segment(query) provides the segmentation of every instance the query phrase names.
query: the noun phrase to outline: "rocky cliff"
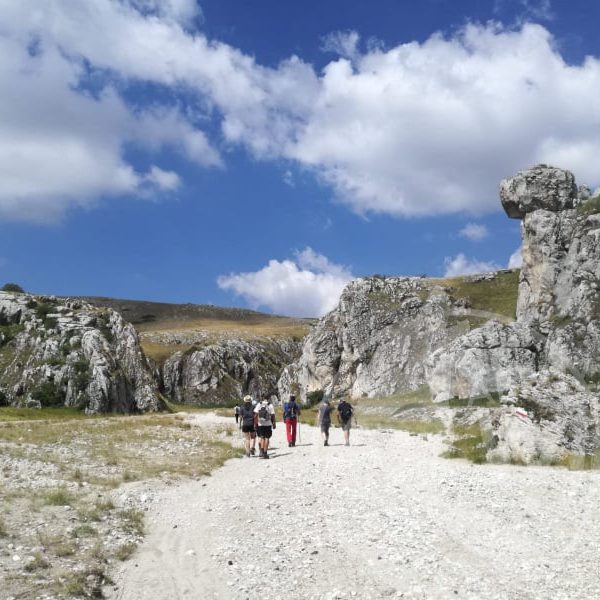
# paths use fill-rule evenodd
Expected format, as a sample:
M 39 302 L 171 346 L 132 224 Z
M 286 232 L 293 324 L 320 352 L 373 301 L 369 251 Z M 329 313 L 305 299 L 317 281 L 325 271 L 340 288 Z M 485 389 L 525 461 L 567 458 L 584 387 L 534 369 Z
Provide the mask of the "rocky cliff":
M 465 286 L 505 277 L 507 273 L 451 281 L 408 278 L 370 278 L 353 281 L 343 293 L 337 308 L 319 322 L 305 341 L 301 358 L 285 369 L 279 384 L 281 393 L 296 391 L 305 399 L 307 393 L 320 388 L 337 396 L 388 396 L 427 384 L 433 402 L 459 406 L 487 395 L 494 404 L 499 397 L 502 408 L 467 412 L 488 432 L 487 453 L 489 459 L 523 462 L 561 462 L 570 454 L 590 456 L 600 447 L 600 197 L 593 198 L 586 186 L 578 187 L 571 172 L 540 164 L 500 183 L 500 197 L 507 216 L 521 220 L 523 263 L 512 309 L 490 310 L 490 306 L 479 306 L 483 295 L 471 289 L 465 294 Z M 486 291 L 488 304 L 496 295 L 490 288 Z
M 141 349 L 135 329 L 113 310 L 96 308 L 79 300 L 0 292 L 0 402 L 5 404 L 36 407 L 45 406 L 69 406 L 81 408 L 90 414 L 104 412 L 122 412 L 127 413 L 158 410 L 163 407 L 155 381 Z
M 161 390 L 168 399 L 180 403 L 207 406 L 232 405 L 241 401 L 244 395 L 250 394 L 256 397 L 270 397 L 277 394 L 277 381 L 284 366 L 297 359 L 300 353 L 301 343 L 309 328 L 311 320 L 277 316 L 244 309 L 206 305 L 161 303 L 144 301 L 91 297 L 83 300 L 96 306 L 114 309 L 135 325 L 138 330 L 142 347 L 152 363 L 155 376 Z
M 176 352 L 164 362 L 161 371 L 163 390 L 167 396 L 177 402 L 196 405 L 231 405 L 240 402 L 244 395 L 249 394 L 258 399 L 277 397 L 277 383 L 284 365 L 297 358 L 300 354 L 301 342 L 292 338 L 274 338 L 264 337 L 251 339 L 229 339 L 206 345 L 196 345 L 183 352 Z
M 279 383 L 280 396 L 295 393 L 305 400 L 308 393 L 319 389 L 337 396 L 348 394 L 354 397 L 389 396 L 396 393 L 415 389 L 427 383 L 426 361 L 430 355 L 491 318 L 496 318 L 501 322 L 513 320 L 515 311 L 517 272 L 505 271 L 496 274 L 452 279 L 435 279 L 407 277 L 375 277 L 353 280 L 344 290 L 337 307 L 317 324 L 306 338 L 300 359 L 285 369 Z

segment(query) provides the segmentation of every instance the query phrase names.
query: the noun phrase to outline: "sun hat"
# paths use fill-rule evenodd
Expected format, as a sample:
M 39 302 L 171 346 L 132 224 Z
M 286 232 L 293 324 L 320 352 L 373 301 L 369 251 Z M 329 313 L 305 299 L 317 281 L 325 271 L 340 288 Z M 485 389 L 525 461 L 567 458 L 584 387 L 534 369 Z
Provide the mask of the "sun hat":
M 243 400 L 245 403 L 252 402 L 252 397 L 249 395 L 245 395 L 247 396 L 244 396 Z

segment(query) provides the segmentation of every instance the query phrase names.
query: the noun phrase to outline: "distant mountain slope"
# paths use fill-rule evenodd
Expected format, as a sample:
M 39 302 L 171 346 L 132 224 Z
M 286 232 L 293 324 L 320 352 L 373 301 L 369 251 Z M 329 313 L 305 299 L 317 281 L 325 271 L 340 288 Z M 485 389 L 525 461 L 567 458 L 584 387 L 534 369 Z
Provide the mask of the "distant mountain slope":
M 308 332 L 314 320 L 279 316 L 246 309 L 221 307 L 201 304 L 178 304 L 97 297 L 80 297 L 84 301 L 96 306 L 114 309 L 135 326 L 139 333 L 144 350 L 149 357 L 161 362 L 177 351 L 184 351 L 198 345 L 203 346 L 230 339 L 249 340 L 260 338 L 289 338 L 300 341 Z
M 225 405 L 238 403 L 244 395 L 250 394 L 257 398 L 274 396 L 277 392 L 277 382 L 284 367 L 298 358 L 303 340 L 315 320 L 277 316 L 239 308 L 227 308 L 210 305 L 175 304 L 93 297 L 81 298 L 92 305 L 116 310 L 137 329 L 144 353 L 155 362 L 155 374 L 161 390 L 170 400 L 197 405 Z

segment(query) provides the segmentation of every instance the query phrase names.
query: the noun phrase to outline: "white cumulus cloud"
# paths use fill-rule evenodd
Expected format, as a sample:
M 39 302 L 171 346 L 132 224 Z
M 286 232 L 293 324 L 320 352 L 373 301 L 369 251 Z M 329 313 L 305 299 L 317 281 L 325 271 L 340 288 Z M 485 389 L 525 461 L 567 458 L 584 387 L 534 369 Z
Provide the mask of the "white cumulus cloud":
M 467 258 L 463 253 L 460 253 L 454 257 L 446 257 L 444 261 L 445 265 L 445 270 L 444 277 L 452 277 L 462 275 L 466 275 L 475 274 L 499 270 L 502 267 L 492 262 L 480 261 L 476 259 Z
M 553 35 L 541 25 L 526 23 L 514 29 L 496 23 L 470 24 L 450 35 L 435 33 L 422 43 L 409 41 L 387 49 L 370 43 L 361 51 L 358 32 L 334 33 L 324 43 L 339 54 L 319 72 L 296 55 L 284 59 L 275 67 L 260 65 L 255 58 L 190 27 L 202 16 L 194 0 L 55 0 L 0 2 L 0 129 L 7 134 L 0 140 L 0 174 L 7 185 L 0 192 L 0 216 L 60 214 L 67 206 L 91 202 L 99 196 L 134 192 L 145 179 L 123 157 L 123 147 L 132 141 L 150 149 L 171 145 L 200 167 L 219 166 L 223 159 L 206 132 L 217 123 L 223 143 L 242 146 L 260 160 L 290 160 L 311 171 L 333 190 L 337 199 L 355 212 L 408 216 L 464 212 L 476 214 L 498 209 L 497 186 L 500 179 L 534 163 L 545 162 L 572 169 L 583 183 L 598 186 L 597 157 L 600 153 L 600 105 L 592 100 L 600 95 L 600 60 L 592 55 L 580 64 L 567 64 Z M 147 82 L 167 89 L 176 107 L 131 107 L 116 91 L 129 82 Z M 90 68 L 108 78 L 103 93 L 93 97 L 78 86 Z M 520 0 L 530 14 L 551 15 L 551 3 L 545 0 Z
M 522 259 L 521 248 L 518 248 L 510 257 L 509 259 L 508 266 L 509 269 L 521 268 L 522 266 Z
M 270 260 L 267 265 L 258 271 L 225 275 L 218 278 L 218 284 L 221 289 L 232 291 L 237 295 L 242 297 L 254 308 L 266 307 L 276 313 L 285 315 L 305 317 L 315 317 L 324 315 L 335 307 L 344 287 L 354 277 L 348 268 L 331 262 L 328 258 L 308 247 L 296 254 L 295 260 Z
M 489 232 L 486 226 L 481 224 L 472 223 L 468 223 L 459 231 L 459 235 L 472 241 L 480 241 L 489 236 Z

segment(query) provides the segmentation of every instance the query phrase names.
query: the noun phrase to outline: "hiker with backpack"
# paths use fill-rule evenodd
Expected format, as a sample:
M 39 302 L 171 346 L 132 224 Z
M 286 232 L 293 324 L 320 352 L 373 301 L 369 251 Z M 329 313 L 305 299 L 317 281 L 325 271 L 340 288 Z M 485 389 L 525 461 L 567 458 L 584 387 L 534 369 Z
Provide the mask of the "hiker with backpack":
M 244 397 L 244 402 L 240 410 L 240 418 L 241 428 L 244 439 L 245 448 L 247 457 L 255 454 L 256 438 L 256 433 L 254 421 L 254 409 L 251 396 L 248 395 Z
M 236 424 L 236 425 L 240 424 L 238 422 L 239 420 L 241 409 L 239 405 L 236 405 L 234 408 L 234 413 Z
M 337 408 L 337 413 L 338 423 L 341 427 L 344 433 L 345 441 L 345 445 L 348 446 L 350 445 L 349 440 L 352 418 L 354 414 L 354 410 L 352 406 L 346 399 L 342 399 Z
M 272 435 L 272 431 L 276 428 L 275 411 L 272 405 L 265 399 L 260 402 L 254 409 L 254 421 L 257 435 L 259 439 L 259 458 L 269 459 L 268 453 L 269 441 Z
M 329 431 L 331 424 L 331 409 L 330 404 L 328 399 L 324 399 L 319 409 L 318 414 L 318 424 L 320 428 L 322 435 L 324 439 L 324 446 L 328 446 L 329 435 Z
M 296 442 L 296 436 L 298 419 L 300 415 L 300 408 L 295 399 L 295 395 L 290 395 L 288 402 L 284 403 L 283 408 L 283 417 L 286 427 L 286 434 L 289 447 L 294 447 Z

